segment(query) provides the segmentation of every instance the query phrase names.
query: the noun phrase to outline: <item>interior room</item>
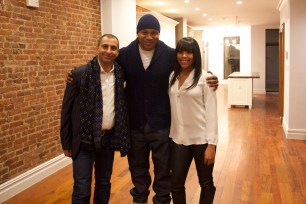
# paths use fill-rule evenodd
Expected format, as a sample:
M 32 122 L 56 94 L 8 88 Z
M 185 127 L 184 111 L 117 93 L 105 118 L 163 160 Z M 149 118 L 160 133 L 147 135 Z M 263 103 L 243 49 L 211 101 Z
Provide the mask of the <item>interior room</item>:
M 211 72 L 218 77 L 219 85 L 216 91 L 218 114 L 218 140 L 213 175 L 216 188 L 214 203 L 306 203 L 306 110 L 305 101 L 306 75 L 304 51 L 306 44 L 306 0 L 245 0 L 237 1 L 222 0 L 218 1 L 182 0 L 155 1 L 151 0 L 67 0 L 57 1 L 35 0 L 0 0 L 0 7 L 0 66 L 0 107 L 1 111 L 0 122 L 0 203 L 8 204 L 23 203 L 70 203 L 73 185 L 72 160 L 63 154 L 60 137 L 61 108 L 66 85 L 66 76 L 69 71 L 85 63 L 95 55 L 97 38 L 106 33 L 112 33 L 118 37 L 120 48 L 126 47 L 137 38 L 136 28 L 138 20 L 145 14 L 152 14 L 159 20 L 161 30 L 159 39 L 171 48 L 175 48 L 178 41 L 184 37 L 191 37 L 197 40 L 200 47 L 203 70 Z M 111 195 L 109 203 L 114 204 L 134 203 L 129 191 L 133 187 L 127 157 L 120 157 L 120 152 L 116 152 L 113 166 Z M 185 185 L 187 203 L 198 203 L 201 191 L 194 162 L 192 162 Z M 148 203 L 153 203 L 154 190 L 151 185 Z M 154 165 L 151 160 L 150 174 L 154 177 Z

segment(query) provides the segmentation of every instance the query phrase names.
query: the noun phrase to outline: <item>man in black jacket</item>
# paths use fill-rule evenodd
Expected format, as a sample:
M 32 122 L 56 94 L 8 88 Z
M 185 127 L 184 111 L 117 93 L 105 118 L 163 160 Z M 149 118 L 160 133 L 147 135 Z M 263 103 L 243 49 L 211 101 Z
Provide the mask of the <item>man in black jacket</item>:
M 94 203 L 101 204 L 108 204 L 110 197 L 111 182 L 110 182 L 114 157 L 114 150 L 120 151 L 122 156 L 126 155 L 130 147 L 129 138 L 129 130 L 127 116 L 127 110 L 124 91 L 124 80 L 122 68 L 114 61 L 119 53 L 119 41 L 114 35 L 106 34 L 98 38 L 97 55 L 85 65 L 76 68 L 72 73 L 74 80 L 67 85 L 64 96 L 61 115 L 61 143 L 65 156 L 71 157 L 73 161 L 73 170 L 74 184 L 72 198 L 72 203 L 90 203 L 91 187 L 93 165 L 95 165 L 95 182 Z
M 158 20 L 151 14 L 146 14 L 140 18 L 137 27 L 137 39 L 132 42 L 126 47 L 120 49 L 120 54 L 116 60 L 123 67 L 126 78 L 126 87 L 128 102 L 131 133 L 131 150 L 128 155 L 129 166 L 134 187 L 130 192 L 133 197 L 133 203 L 147 203 L 151 181 L 151 177 L 149 172 L 150 166 L 150 153 L 154 164 L 154 174 L 153 189 L 155 193 L 153 200 L 153 204 L 169 204 L 171 200 L 170 195 L 170 141 L 169 137 L 170 125 L 170 104 L 168 95 L 169 77 L 174 68 L 175 56 L 175 50 L 159 40 L 160 30 L 160 25 Z M 218 84 L 217 76 L 213 76 L 206 81 L 211 85 L 217 88 Z
M 131 173 L 132 181 L 135 187 L 130 191 L 134 203 L 146 203 L 148 198 L 151 181 L 151 177 L 149 172 L 150 166 L 150 153 L 152 154 L 152 158 L 154 165 L 154 176 L 153 189 L 155 193 L 153 200 L 153 204 L 169 204 L 171 199 L 170 196 L 170 141 L 169 137 L 170 117 L 170 107 L 168 93 L 168 86 L 169 76 L 173 69 L 175 57 L 174 50 L 159 40 L 160 28 L 159 22 L 153 15 L 147 14 L 140 19 L 137 26 L 137 39 L 132 42 L 126 47 L 120 49 L 120 54 L 117 59 L 118 63 L 122 65 L 125 72 L 126 80 L 126 87 L 128 102 L 131 132 L 131 150 L 128 155 L 129 167 Z

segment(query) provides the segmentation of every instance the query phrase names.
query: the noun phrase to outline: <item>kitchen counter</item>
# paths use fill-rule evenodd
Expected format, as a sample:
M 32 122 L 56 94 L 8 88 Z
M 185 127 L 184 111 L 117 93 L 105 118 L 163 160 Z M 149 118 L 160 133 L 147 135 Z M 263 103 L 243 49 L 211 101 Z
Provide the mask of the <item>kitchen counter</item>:
M 260 78 L 259 72 L 234 72 L 228 76 L 228 104 L 229 108 L 233 106 L 234 105 L 241 105 L 248 106 L 250 110 L 252 107 L 253 84 L 253 79 L 256 78 Z

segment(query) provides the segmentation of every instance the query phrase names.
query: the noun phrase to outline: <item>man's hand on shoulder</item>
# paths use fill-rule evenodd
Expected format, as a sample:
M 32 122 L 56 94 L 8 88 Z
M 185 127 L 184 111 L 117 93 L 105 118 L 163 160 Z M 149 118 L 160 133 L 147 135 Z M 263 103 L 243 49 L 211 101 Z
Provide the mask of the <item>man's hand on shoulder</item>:
M 72 156 L 71 150 L 63 150 L 65 156 L 70 157 Z
M 67 72 L 66 77 L 66 83 L 71 83 L 73 81 L 72 72 L 74 70 L 69 70 L 71 71 Z
M 210 87 L 212 87 L 215 92 L 217 90 L 219 85 L 218 81 L 218 77 L 214 75 L 213 75 L 214 74 L 210 71 L 207 72 L 210 73 L 212 76 L 207 77 L 206 79 L 207 83 L 209 86 Z

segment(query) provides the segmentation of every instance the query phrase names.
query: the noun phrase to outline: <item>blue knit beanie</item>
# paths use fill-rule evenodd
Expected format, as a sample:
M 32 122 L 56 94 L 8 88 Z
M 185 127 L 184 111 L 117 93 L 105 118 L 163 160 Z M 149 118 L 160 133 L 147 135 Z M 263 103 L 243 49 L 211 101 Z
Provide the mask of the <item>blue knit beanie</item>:
M 137 33 L 142 30 L 145 29 L 154 29 L 158 31 L 159 33 L 160 31 L 160 26 L 159 22 L 157 18 L 151 14 L 146 14 L 142 16 L 139 20 L 137 26 Z

